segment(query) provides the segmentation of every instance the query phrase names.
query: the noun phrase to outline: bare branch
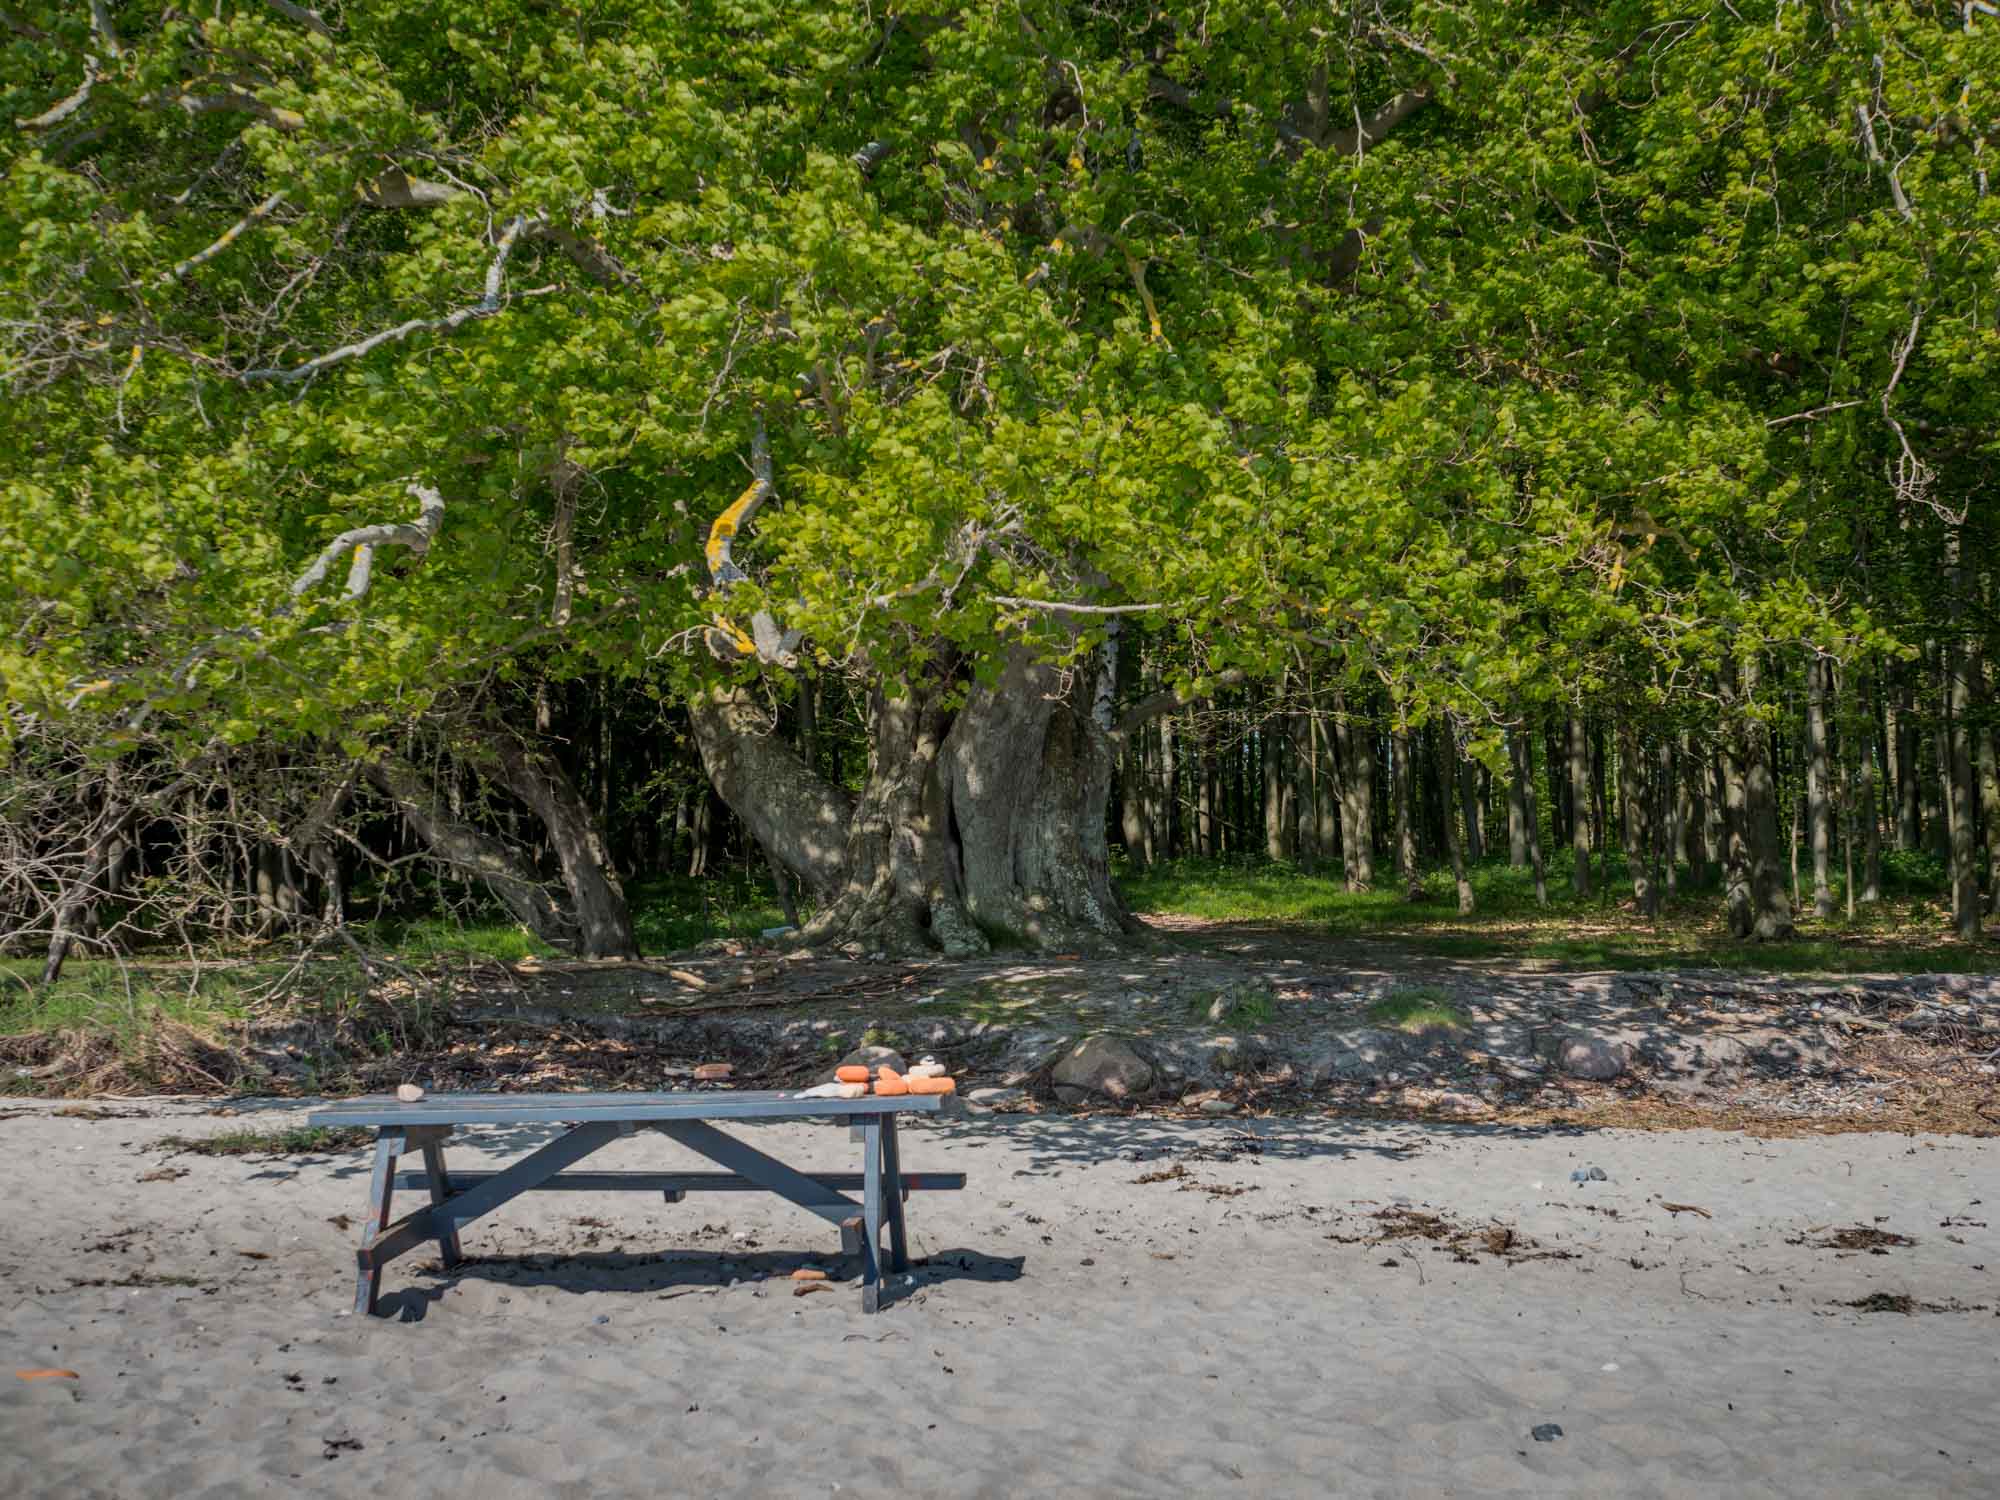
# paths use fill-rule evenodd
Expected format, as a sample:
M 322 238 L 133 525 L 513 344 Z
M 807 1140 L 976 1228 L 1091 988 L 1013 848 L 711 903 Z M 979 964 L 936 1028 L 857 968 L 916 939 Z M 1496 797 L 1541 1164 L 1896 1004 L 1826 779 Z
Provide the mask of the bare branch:
M 1824 415 L 1866 403 L 1858 399 L 1838 402 L 1767 421 L 1766 428 L 1777 428 L 1800 420 L 1814 420 Z
M 254 114 L 280 129 L 291 131 L 303 128 L 305 121 L 303 116 L 292 110 L 271 105 L 251 94 L 238 91 L 215 95 L 199 95 L 184 93 L 173 96 L 171 101 L 190 114 L 223 113 L 237 112 Z
M 413 334 L 426 331 L 454 331 L 466 322 L 493 316 L 506 308 L 502 295 L 505 265 L 527 220 L 517 215 L 503 232 L 485 278 L 485 293 L 480 302 L 437 318 L 413 319 L 340 347 L 295 366 L 262 368 L 240 372 L 235 378 L 245 383 L 267 381 L 292 383 L 309 378 L 332 365 L 363 356 L 386 343 L 399 342 Z
M 586 240 L 564 227 L 539 218 L 528 221 L 524 231 L 529 238 L 543 240 L 555 244 L 577 265 L 600 283 L 637 284 L 638 277 L 595 241 Z
M 1357 117 L 1357 124 L 1353 129 L 1334 132 L 1327 142 L 1327 148 L 1342 156 L 1359 156 L 1386 137 L 1399 125 L 1432 102 L 1433 94 L 1428 85 L 1398 93 L 1364 119 Z
M 1190 704 L 1221 689 L 1240 684 L 1248 676 L 1242 669 L 1228 669 L 1209 678 L 1206 691 L 1197 693 L 1191 688 L 1169 688 L 1148 696 L 1127 708 L 1118 720 L 1116 735 L 1124 738 L 1155 718 Z
M 1897 211 L 1907 221 L 1914 221 L 1914 210 L 1902 186 L 1897 165 L 1887 162 L 1878 144 L 1874 128 L 1872 112 L 1866 104 L 1856 104 L 1855 111 L 1871 163 L 1885 168 Z M 1883 60 L 1878 54 L 1873 60 L 1879 101 Z
M 281 191 L 272 193 L 207 247 L 173 267 L 159 278 L 162 283 L 180 280 L 189 272 L 212 259 L 226 249 L 247 229 L 274 211 L 284 200 L 285 194 Z
M 266 4 L 272 9 L 297 23 L 305 26 L 323 37 L 331 39 L 332 33 L 328 25 L 317 12 L 295 3 L 291 0 L 266 0 Z
M 751 464 L 752 482 L 713 523 L 706 547 L 706 556 L 712 579 L 718 587 L 748 580 L 747 575 L 732 559 L 733 540 L 749 523 L 774 492 L 767 431 L 760 411 L 753 426 Z
M 761 410 L 756 417 L 752 432 L 751 485 L 714 521 L 705 551 L 712 580 L 718 590 L 749 579 L 732 558 L 733 541 L 774 493 L 768 437 Z M 768 610 L 758 610 L 752 617 L 752 632 L 747 634 L 721 614 L 705 635 L 711 652 L 725 661 L 754 656 L 765 663 L 790 669 L 797 666 L 797 647 L 803 633 L 796 630 L 781 630 Z
M 109 57 L 116 59 L 122 55 L 122 49 L 112 23 L 108 6 L 104 0 L 91 0 L 92 27 L 102 41 Z
M 369 206 L 384 209 L 422 208 L 443 206 L 465 195 L 464 190 L 454 186 L 408 176 L 400 167 L 393 167 L 363 186 L 362 198 Z
M 353 558 L 345 589 L 347 597 L 358 600 L 368 592 L 372 579 L 373 550 L 380 545 L 402 545 L 421 555 L 427 552 L 441 525 L 445 506 L 437 489 L 412 481 L 406 489 L 420 502 L 419 518 L 410 523 L 386 523 L 351 529 L 329 542 L 315 562 L 291 585 L 290 594 L 297 599 L 325 580 L 334 561 L 344 552 L 353 549 Z
M 97 77 L 97 58 L 86 56 L 83 80 L 74 92 L 40 115 L 32 117 L 17 117 L 16 126 L 23 130 L 44 130 L 52 127 L 81 109 L 88 99 Z
M 1080 615 L 1115 616 L 1155 612 L 1171 608 L 1167 603 L 1153 603 L 1114 605 L 1095 605 L 996 595 L 991 597 L 993 602 L 1012 607 L 1034 609 L 1052 613 Z
M 553 538 L 555 545 L 555 594 L 550 620 L 551 627 L 559 629 L 567 626 L 572 619 L 575 581 L 573 532 L 576 509 L 576 488 L 582 476 L 581 469 L 565 456 L 559 456 L 550 475 L 554 499 Z

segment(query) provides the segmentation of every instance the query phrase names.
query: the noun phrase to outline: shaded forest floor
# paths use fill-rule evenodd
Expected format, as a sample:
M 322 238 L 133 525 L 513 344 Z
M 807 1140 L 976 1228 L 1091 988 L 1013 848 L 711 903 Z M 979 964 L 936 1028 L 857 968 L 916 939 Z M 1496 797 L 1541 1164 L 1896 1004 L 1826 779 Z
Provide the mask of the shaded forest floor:
M 791 951 L 755 935 L 773 915 L 747 883 L 733 906 L 646 915 L 655 930 L 707 936 L 674 957 L 602 964 L 561 961 L 506 928 L 378 922 L 345 941 L 155 959 L 78 961 L 55 992 L 32 992 L 18 963 L 0 1005 L 0 1092 L 50 1094 L 346 1092 L 417 1078 L 436 1088 L 674 1087 L 700 1061 L 729 1059 L 744 1086 L 809 1082 L 859 1044 L 935 1053 L 952 1065 L 977 1108 L 1044 1109 L 1073 1105 L 1221 1115 L 1272 1112 L 1643 1125 L 1736 1125 L 1765 1131 L 1912 1128 L 2000 1134 L 2000 943 L 1957 944 L 1921 869 L 1895 872 L 1889 899 L 1768 946 L 1729 941 L 1714 892 L 1688 892 L 1654 922 L 1631 911 L 1628 891 L 1537 906 L 1521 872 L 1480 866 L 1481 912 L 1460 918 L 1446 882 L 1433 881 L 1423 901 L 1341 891 L 1336 880 L 1276 865 L 1205 865 L 1160 869 L 1126 882 L 1151 936 L 1114 955 L 1004 953 L 958 964 Z M 1112 1038 L 1108 1059 L 1063 1060 L 1090 1037 Z

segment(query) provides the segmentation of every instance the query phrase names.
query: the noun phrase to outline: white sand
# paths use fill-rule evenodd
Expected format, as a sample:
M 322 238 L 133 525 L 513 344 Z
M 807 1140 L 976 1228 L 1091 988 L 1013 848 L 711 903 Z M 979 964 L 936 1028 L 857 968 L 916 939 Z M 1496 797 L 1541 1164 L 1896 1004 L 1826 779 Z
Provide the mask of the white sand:
M 217 1118 L 192 1105 L 149 1104 L 111 1121 L 62 1118 L 43 1105 L 0 1123 L 0 1495 L 225 1497 L 278 1492 L 401 1496 L 1030 1495 L 2000 1496 L 2000 1231 L 2000 1148 L 2000 1142 L 1873 1135 L 1767 1142 L 1709 1133 L 1536 1135 L 1319 1120 L 1253 1122 L 1262 1151 L 1219 1160 L 1242 1126 L 1053 1118 L 928 1123 L 906 1133 L 908 1166 L 968 1171 L 972 1189 L 912 1200 L 915 1246 L 934 1260 L 895 1307 L 865 1318 L 852 1283 L 800 1299 L 778 1275 L 828 1256 L 830 1229 L 761 1195 L 715 1195 L 672 1206 L 633 1196 L 537 1195 L 466 1231 L 467 1254 L 494 1258 L 445 1279 L 417 1252 L 388 1269 L 384 1301 L 402 1320 L 351 1317 L 351 1235 L 328 1220 L 362 1211 L 363 1154 L 288 1160 L 163 1158 L 157 1138 L 297 1121 L 295 1105 Z M 1343 1243 L 1398 1197 L 1475 1224 L 1495 1219 L 1575 1259 L 1466 1263 L 1424 1242 Z M 755 1128 L 763 1146 L 819 1170 L 859 1164 L 843 1127 Z M 1785 1244 L 1808 1228 L 1875 1224 L 1919 1241 L 1877 1256 Z M 1899 1316 L 1838 1306 L 1877 1291 L 1987 1309 Z M 639 1137 L 590 1165 L 671 1165 L 672 1143 Z M 12 1367 L 74 1368 L 81 1381 L 17 1381 Z M 1594 1162 L 1612 1180 L 1577 1187 L 1568 1172 Z M 1189 1182 L 1256 1189 L 1230 1198 L 1182 1188 Z M 1705 1206 L 1714 1217 L 1666 1213 L 1659 1200 Z M 1193 1177 L 1136 1184 L 1180 1161 Z M 1543 1422 L 1562 1425 L 1559 1442 L 1529 1440 Z M 164 1164 L 188 1175 L 142 1183 Z

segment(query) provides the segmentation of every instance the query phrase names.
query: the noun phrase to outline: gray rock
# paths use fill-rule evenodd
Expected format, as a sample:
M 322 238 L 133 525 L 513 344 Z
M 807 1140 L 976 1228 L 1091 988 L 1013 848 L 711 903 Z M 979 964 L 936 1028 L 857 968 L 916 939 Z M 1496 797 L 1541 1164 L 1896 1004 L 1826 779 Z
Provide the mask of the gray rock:
M 1553 1442 L 1563 1437 L 1563 1430 L 1558 1424 L 1552 1423 L 1539 1424 L 1531 1429 L 1531 1436 L 1535 1442 Z
M 1159 1078 L 1154 1064 L 1128 1039 L 1106 1034 L 1085 1037 L 1056 1063 L 1051 1076 L 1057 1097 L 1066 1104 L 1078 1104 L 1107 1099 L 1118 1103 L 1133 1102 L 1149 1096 Z
M 1306 1059 L 1300 1071 L 1300 1079 L 1307 1087 L 1316 1087 L 1333 1081 L 1370 1082 L 1389 1076 L 1406 1054 L 1407 1039 L 1398 1033 L 1365 1027 L 1329 1040 Z
M 1614 1044 L 1584 1033 L 1571 1032 L 1557 1036 L 1554 1045 L 1554 1060 L 1560 1069 L 1571 1076 L 1592 1081 L 1605 1081 L 1619 1076 L 1630 1066 L 1631 1050 L 1622 1044 Z
M 984 1087 L 972 1090 L 965 1096 L 967 1103 L 991 1110 L 1004 1112 L 1025 1109 L 1030 1099 L 1025 1089 L 1010 1087 Z
M 907 1065 L 902 1054 L 888 1047 L 869 1044 L 858 1047 L 839 1060 L 836 1067 L 855 1066 L 865 1066 L 873 1069 L 885 1065 L 900 1073 L 906 1071 Z M 836 1071 L 830 1068 L 822 1081 L 829 1082 L 836 1081 Z
M 1200 1105 L 1201 1110 L 1205 1113 L 1213 1115 L 1224 1115 L 1232 1112 L 1235 1106 L 1225 1099 L 1213 1099 L 1203 1100 Z

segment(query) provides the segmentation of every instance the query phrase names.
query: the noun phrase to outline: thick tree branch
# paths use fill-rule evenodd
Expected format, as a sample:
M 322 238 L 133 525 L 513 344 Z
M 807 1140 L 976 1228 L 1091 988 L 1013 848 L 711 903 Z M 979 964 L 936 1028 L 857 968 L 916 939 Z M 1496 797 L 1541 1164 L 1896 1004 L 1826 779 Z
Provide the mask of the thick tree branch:
M 719 590 L 748 579 L 748 575 L 733 561 L 733 542 L 774 492 L 768 437 L 761 411 L 756 417 L 752 434 L 751 483 L 713 523 L 705 552 L 713 584 Z M 753 656 L 766 663 L 790 669 L 797 666 L 797 647 L 802 633 L 781 629 L 769 611 L 759 610 L 752 617 L 752 632 L 747 634 L 721 614 L 715 617 L 716 628 L 705 632 L 710 651 L 725 661 Z
M 420 555 L 427 552 L 442 523 L 445 508 L 438 490 L 412 481 L 407 490 L 420 501 L 419 517 L 410 523 L 386 523 L 351 529 L 329 542 L 315 562 L 291 585 L 290 594 L 297 599 L 324 581 L 335 559 L 352 548 L 353 557 L 345 589 L 348 599 L 363 598 L 371 585 L 374 548 L 387 545 L 405 546 Z
M 362 198 L 369 206 L 384 209 L 428 208 L 442 206 L 466 195 L 464 189 L 448 184 L 411 177 L 399 167 L 393 167 L 363 185 Z
M 1399 92 L 1364 119 L 1357 116 L 1355 127 L 1334 132 L 1326 141 L 1327 148 L 1342 156 L 1359 156 L 1384 139 L 1400 125 L 1431 102 L 1433 95 L 1429 85 Z
M 305 26 L 323 37 L 331 39 L 332 31 L 322 17 L 315 11 L 287 0 L 266 0 L 266 4 L 272 9 L 297 23 Z
M 1208 687 L 1200 694 L 1188 689 L 1170 688 L 1151 695 L 1128 707 L 1118 719 L 1115 737 L 1123 739 L 1153 719 L 1190 704 L 1219 690 L 1242 683 L 1247 675 L 1242 669 L 1229 669 L 1208 679 Z
M 227 113 L 251 113 L 285 132 L 304 128 L 305 118 L 296 111 L 271 105 L 251 94 L 233 90 L 222 94 L 202 95 L 183 93 L 171 96 L 171 101 L 190 114 Z
M 16 126 L 22 130 L 39 131 L 51 128 L 81 109 L 88 100 L 97 77 L 97 59 L 92 56 L 86 56 L 83 79 L 75 91 L 41 114 L 33 117 L 16 117 Z
M 109 57 L 116 59 L 122 55 L 122 48 L 113 26 L 106 0 L 91 0 L 90 6 L 93 30 L 98 34 Z

